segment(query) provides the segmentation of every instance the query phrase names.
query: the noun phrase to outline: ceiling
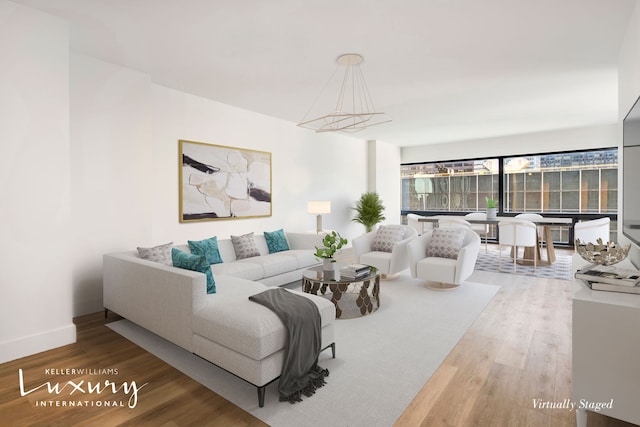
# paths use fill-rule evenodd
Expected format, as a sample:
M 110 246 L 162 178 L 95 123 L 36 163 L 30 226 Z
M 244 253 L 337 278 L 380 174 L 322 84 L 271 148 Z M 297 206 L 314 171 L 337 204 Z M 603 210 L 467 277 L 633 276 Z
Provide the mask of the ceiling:
M 152 82 L 228 104 L 298 123 L 310 109 L 337 66 L 336 59 L 340 54 L 355 52 L 366 58 L 361 67 L 377 109 L 390 115 L 394 120 L 354 134 L 357 138 L 381 140 L 401 147 L 613 123 L 617 121 L 617 58 L 627 25 L 637 0 L 229 0 L 11 0 L 61 17 L 70 23 L 71 50 L 150 74 Z

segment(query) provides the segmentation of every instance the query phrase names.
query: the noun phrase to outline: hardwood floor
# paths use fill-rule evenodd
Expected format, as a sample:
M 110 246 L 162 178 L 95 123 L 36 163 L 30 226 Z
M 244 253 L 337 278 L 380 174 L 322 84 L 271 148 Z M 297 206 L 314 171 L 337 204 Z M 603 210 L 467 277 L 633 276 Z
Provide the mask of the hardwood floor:
M 471 281 L 501 285 L 501 289 L 398 420 L 395 426 L 575 426 L 575 414 L 567 410 L 534 408 L 533 399 L 560 402 L 571 397 L 571 282 L 475 271 Z M 12 426 L 117 426 L 265 426 L 262 422 L 109 329 L 104 324 L 119 319 L 111 313 L 106 322 L 102 312 L 75 319 L 78 332 L 77 343 L 0 365 L 0 424 Z M 87 382 L 103 383 L 107 379 L 119 385 L 134 381 L 138 387 L 149 382 L 147 389 L 141 388 L 135 409 L 128 408 L 128 399 L 133 393 L 82 393 L 71 385 L 61 389 L 70 380 L 86 389 Z M 29 391 L 47 382 L 60 383 L 61 394 L 49 393 L 45 386 L 25 396 L 20 396 L 19 369 L 24 374 L 24 391 Z M 589 413 L 589 426 L 627 426 L 631 424 Z M 61 370 L 82 368 L 92 370 L 117 369 L 117 374 L 106 375 L 93 372 L 68 375 Z M 87 402 L 84 408 L 40 405 L 70 400 Z M 94 406 L 115 399 L 124 403 L 125 407 Z M 47 369 L 58 370 L 53 376 Z
M 15 426 L 173 426 L 267 426 L 264 423 L 132 343 L 104 325 L 120 318 L 111 312 L 106 322 L 102 312 L 75 319 L 78 334 L 76 343 L 0 365 L 0 425 Z M 25 391 L 31 390 L 48 381 L 60 384 L 60 390 L 69 380 L 77 384 L 84 380 L 82 387 L 86 392 L 88 382 L 103 383 L 107 380 L 114 382 L 119 386 L 124 382 L 135 381 L 138 388 L 148 382 L 148 387 L 141 388 L 136 406 L 130 410 L 128 398 L 134 393 L 124 394 L 124 389 L 114 395 L 109 391 L 91 394 L 76 392 L 72 395 L 74 388 L 71 384 L 59 394 L 49 393 L 46 387 L 25 396 L 20 396 L 19 369 L 23 370 Z M 107 375 L 91 373 L 82 375 L 66 375 L 65 369 L 86 369 L 90 370 L 117 369 L 117 374 Z M 88 401 L 87 407 L 74 407 L 38 406 L 43 402 L 68 401 Z M 125 407 L 102 407 L 93 406 L 106 400 L 122 402 Z M 46 373 L 46 369 L 55 370 L 54 374 Z
M 543 409 L 534 407 L 534 400 L 561 402 L 572 399 L 571 374 L 571 311 L 573 282 L 477 271 L 468 280 L 499 285 L 500 290 L 397 421 L 395 427 L 417 426 L 576 426 L 575 413 L 566 409 Z M 588 426 L 632 426 L 632 424 L 594 413 L 588 413 Z

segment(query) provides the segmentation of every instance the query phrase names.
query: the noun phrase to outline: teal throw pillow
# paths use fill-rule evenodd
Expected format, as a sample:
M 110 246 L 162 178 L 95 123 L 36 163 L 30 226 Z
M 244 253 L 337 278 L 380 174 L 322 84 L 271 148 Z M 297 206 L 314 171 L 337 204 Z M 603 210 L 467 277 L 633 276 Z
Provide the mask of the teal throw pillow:
M 188 240 L 188 245 L 192 254 L 197 255 L 203 255 L 206 257 L 208 264 L 218 264 L 223 262 L 219 250 L 217 242 L 217 238 L 215 235 L 214 237 L 207 239 L 199 241 L 194 241 Z
M 274 253 L 288 250 L 290 249 L 283 229 L 272 232 L 264 232 L 264 236 L 268 247 L 269 253 Z
M 203 273 L 206 275 L 207 289 L 207 294 L 216 293 L 215 281 L 212 274 L 210 265 L 204 255 L 199 255 L 189 254 L 178 249 L 172 247 L 172 258 L 173 266 L 194 271 Z

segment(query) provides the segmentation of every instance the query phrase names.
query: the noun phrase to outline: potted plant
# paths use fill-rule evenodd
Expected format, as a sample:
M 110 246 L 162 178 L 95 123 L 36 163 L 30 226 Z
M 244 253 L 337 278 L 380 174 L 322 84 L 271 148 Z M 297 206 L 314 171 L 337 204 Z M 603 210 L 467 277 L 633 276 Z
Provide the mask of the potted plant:
M 365 226 L 366 232 L 372 231 L 373 227 L 381 221 L 385 220 L 385 216 L 383 214 L 385 208 L 377 193 L 373 192 L 369 192 L 362 194 L 361 198 L 357 201 L 354 209 L 356 212 L 356 216 L 351 220 L 362 224 Z
M 323 247 L 316 247 L 315 256 L 323 260 L 323 269 L 331 271 L 332 263 L 335 262 L 334 256 L 338 250 L 348 243 L 348 239 L 343 238 L 337 231 L 333 231 L 325 235 L 322 241 Z
M 487 219 L 496 219 L 497 215 L 498 200 L 487 197 L 485 197 L 486 207 L 486 213 Z

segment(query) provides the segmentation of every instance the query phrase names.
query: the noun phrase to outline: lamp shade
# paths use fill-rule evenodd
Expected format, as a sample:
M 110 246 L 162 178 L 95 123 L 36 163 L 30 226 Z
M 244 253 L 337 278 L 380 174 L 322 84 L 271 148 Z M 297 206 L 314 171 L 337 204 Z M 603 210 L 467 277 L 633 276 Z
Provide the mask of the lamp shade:
M 315 214 L 327 214 L 331 213 L 331 201 L 308 201 L 308 213 Z

